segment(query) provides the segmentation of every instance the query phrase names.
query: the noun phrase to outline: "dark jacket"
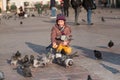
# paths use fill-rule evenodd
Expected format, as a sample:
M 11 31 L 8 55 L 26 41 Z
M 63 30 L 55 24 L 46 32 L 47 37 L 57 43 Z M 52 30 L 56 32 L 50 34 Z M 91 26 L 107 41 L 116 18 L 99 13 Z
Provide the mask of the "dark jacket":
M 50 0 L 50 10 L 51 8 L 56 6 L 56 1 L 54 0 Z
M 73 8 L 75 9 L 81 6 L 82 4 L 81 0 L 71 0 L 72 9 Z
M 88 9 L 92 9 L 91 10 L 95 7 L 96 7 L 93 1 L 94 0 L 83 0 L 82 6 L 88 11 Z
M 70 0 L 63 0 L 64 4 L 64 8 L 69 8 L 70 4 L 69 3 Z

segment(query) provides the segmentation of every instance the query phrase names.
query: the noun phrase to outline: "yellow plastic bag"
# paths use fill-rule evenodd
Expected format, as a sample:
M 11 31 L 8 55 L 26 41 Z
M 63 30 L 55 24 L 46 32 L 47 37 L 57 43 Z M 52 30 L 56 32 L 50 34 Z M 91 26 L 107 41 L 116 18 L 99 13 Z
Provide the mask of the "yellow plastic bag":
M 72 51 L 72 48 L 69 46 L 64 46 L 63 49 L 67 55 L 70 55 Z
M 60 51 L 64 50 L 66 54 L 67 55 L 71 54 L 72 50 L 73 49 L 69 46 L 65 46 L 61 44 L 57 47 L 56 52 L 62 52 Z

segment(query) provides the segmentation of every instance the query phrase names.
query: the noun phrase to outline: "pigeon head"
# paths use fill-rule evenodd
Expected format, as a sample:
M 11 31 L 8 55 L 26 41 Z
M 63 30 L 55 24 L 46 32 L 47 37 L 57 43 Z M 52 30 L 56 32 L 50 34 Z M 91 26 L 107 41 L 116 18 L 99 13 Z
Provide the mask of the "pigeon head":
M 73 61 L 71 59 L 68 63 L 69 66 L 72 66 L 73 65 Z

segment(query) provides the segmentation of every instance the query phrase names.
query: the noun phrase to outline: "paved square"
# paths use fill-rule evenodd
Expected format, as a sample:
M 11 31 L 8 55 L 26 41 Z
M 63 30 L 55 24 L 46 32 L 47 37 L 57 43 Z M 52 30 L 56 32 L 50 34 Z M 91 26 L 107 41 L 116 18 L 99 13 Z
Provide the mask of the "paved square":
M 13 17 L 8 20 L 4 19 L 1 20 L 0 29 L 0 70 L 4 72 L 5 74 L 5 80 L 87 80 L 87 75 L 91 75 L 92 79 L 95 80 L 120 80 L 120 9 L 99 9 L 95 10 L 92 16 L 92 21 L 95 25 L 89 26 L 86 22 L 82 21 L 82 19 L 86 20 L 86 11 L 84 10 L 83 9 L 79 17 L 79 19 L 80 25 L 78 26 L 74 25 L 74 13 L 72 9 L 70 9 L 70 15 L 67 19 L 67 23 L 71 26 L 72 30 L 73 39 L 74 39 L 71 43 L 72 49 L 73 47 L 73 52 L 78 51 L 79 55 L 79 57 L 74 58 L 74 64 L 72 67 L 68 68 L 67 69 L 59 65 L 55 64 L 48 65 L 48 66 L 44 68 L 40 68 L 34 69 L 36 70 L 32 72 L 33 76 L 32 78 L 25 78 L 21 75 L 16 70 L 12 69 L 15 68 L 9 64 L 8 65 L 8 61 L 14 52 L 15 53 L 18 49 L 22 54 L 22 56 L 27 55 L 25 54 L 32 55 L 30 54 L 36 55 L 34 56 L 40 55 L 45 53 L 45 47 L 49 45 L 50 43 L 50 32 L 52 27 L 55 23 L 55 20 L 50 19 L 50 16 L 43 16 L 31 17 L 24 19 L 18 19 L 18 17 L 15 21 Z M 103 60 L 96 60 L 92 51 L 96 49 L 101 51 L 103 56 Z M 110 39 L 111 40 L 116 44 L 111 48 L 108 48 L 107 45 Z M 105 22 L 101 22 L 101 17 L 105 17 Z M 20 25 L 20 21 L 24 21 L 22 25 Z

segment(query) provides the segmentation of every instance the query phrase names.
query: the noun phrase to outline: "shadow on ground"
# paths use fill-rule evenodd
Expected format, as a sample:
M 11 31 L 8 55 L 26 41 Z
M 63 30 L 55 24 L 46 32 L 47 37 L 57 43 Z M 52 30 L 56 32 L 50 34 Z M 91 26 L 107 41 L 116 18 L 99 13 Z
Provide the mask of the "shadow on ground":
M 120 65 L 120 54 L 112 52 L 102 51 L 101 51 L 103 59 L 102 60 L 102 61 L 109 62 L 116 65 Z M 93 59 L 95 59 L 94 55 L 93 50 L 82 47 L 74 45 L 71 47 L 75 47 L 74 48 L 82 50 L 83 54 L 85 54 L 86 57 Z
M 41 55 L 42 54 L 47 54 L 46 47 L 41 45 L 34 44 L 29 42 L 25 42 L 25 44 L 28 44 L 26 45 L 34 51 Z
M 120 73 L 120 71 L 117 69 L 107 65 L 102 63 L 99 64 L 101 65 L 107 70 L 113 73 L 114 74 Z
M 85 57 L 92 58 L 90 59 L 95 59 L 94 55 L 93 54 L 93 50 L 82 47 L 74 45 L 72 45 L 72 47 L 78 49 L 82 50 L 83 53 Z

